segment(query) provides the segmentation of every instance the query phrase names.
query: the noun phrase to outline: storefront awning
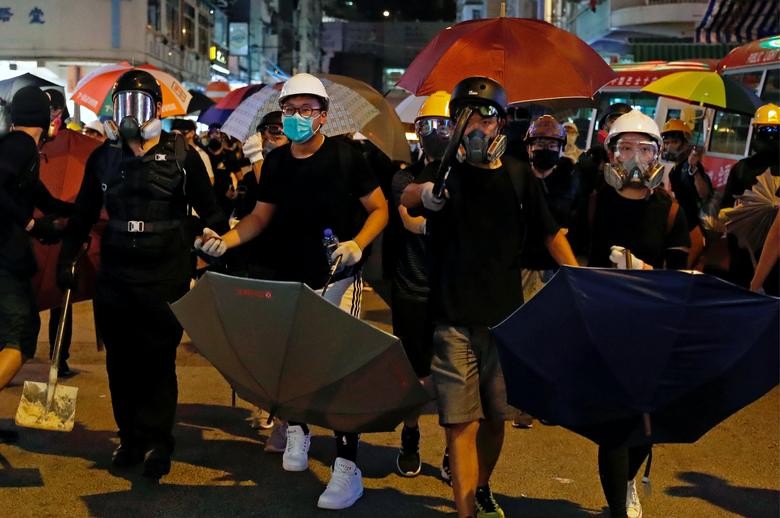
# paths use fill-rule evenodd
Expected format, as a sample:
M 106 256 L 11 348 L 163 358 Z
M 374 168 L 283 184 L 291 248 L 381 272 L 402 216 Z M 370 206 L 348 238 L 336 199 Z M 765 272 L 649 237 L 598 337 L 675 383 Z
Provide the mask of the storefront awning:
M 780 6 L 780 0 L 710 0 L 704 15 L 696 31 L 696 41 L 700 43 L 725 43 L 734 42 L 741 43 L 780 33 L 780 23 L 778 19 L 778 10 Z

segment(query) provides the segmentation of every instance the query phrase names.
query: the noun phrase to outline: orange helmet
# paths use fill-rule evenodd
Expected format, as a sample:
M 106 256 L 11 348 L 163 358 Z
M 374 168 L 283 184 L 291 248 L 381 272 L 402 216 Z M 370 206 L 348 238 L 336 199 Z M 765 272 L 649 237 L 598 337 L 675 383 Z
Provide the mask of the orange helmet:
M 530 143 L 530 140 L 538 138 L 546 138 L 558 140 L 562 143 L 566 143 L 566 132 L 562 125 L 551 115 L 543 115 L 531 123 L 527 131 L 525 139 L 526 143 Z
M 669 133 L 678 132 L 684 134 L 685 137 L 688 138 L 693 134 L 689 126 L 683 121 L 679 119 L 669 119 L 664 125 L 661 131 L 661 137 Z

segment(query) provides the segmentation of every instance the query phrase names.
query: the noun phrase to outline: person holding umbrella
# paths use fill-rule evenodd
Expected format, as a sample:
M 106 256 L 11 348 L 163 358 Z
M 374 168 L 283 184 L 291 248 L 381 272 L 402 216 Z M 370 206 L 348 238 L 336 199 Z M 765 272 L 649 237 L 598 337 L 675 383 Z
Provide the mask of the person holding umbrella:
M 324 137 L 321 130 L 327 122 L 330 97 L 321 81 L 310 74 L 299 73 L 284 84 L 279 97 L 284 132 L 291 142 L 272 151 L 266 156 L 257 190 L 257 202 L 252 212 L 241 220 L 232 230 L 221 236 L 207 227 L 195 246 L 211 256 L 222 256 L 228 249 L 247 243 L 263 232 L 268 235 L 265 251 L 269 279 L 303 282 L 315 289 L 326 287 L 325 299 L 359 318 L 362 283 L 361 267 L 366 247 L 381 233 L 388 221 L 387 203 L 376 178 L 359 149 L 342 139 Z M 318 499 L 318 507 L 328 509 L 344 509 L 354 504 L 363 494 L 362 475 L 357 463 L 358 435 L 336 431 L 337 454 L 328 486 Z M 283 459 L 283 469 L 290 471 L 307 470 L 310 436 L 307 424 L 290 422 L 287 431 L 287 443 Z M 326 228 L 343 241 L 332 251 L 323 251 L 323 235 Z M 342 267 L 329 276 L 330 263 L 339 260 Z
M 464 130 L 452 137 L 461 148 L 460 160 L 454 162 L 447 178 L 445 197 L 437 198 L 434 174 L 423 174 L 407 190 L 404 203 L 409 209 L 424 206 L 430 240 L 431 268 L 430 273 L 432 310 L 435 325 L 432 376 L 438 399 L 439 420 L 446 430 L 455 503 L 459 517 L 504 517 L 503 511 L 494 498 L 489 485 L 491 474 L 499 458 L 504 438 L 505 421 L 514 419 L 518 412 L 507 405 L 505 384 L 496 349 L 489 327 L 499 323 L 524 302 L 519 257 L 530 226 L 538 226 L 548 251 L 559 264 L 578 264 L 563 233 L 548 210 L 538 183 L 526 165 L 504 156 L 505 138 L 501 133 L 506 117 L 506 94 L 501 84 L 487 77 L 468 77 L 454 87 L 449 107 L 451 115 Z
M 623 269 L 686 268 L 690 240 L 684 212 L 664 189 L 660 188 L 664 169 L 659 160 L 662 144 L 662 137 L 654 120 L 634 109 L 615 120 L 605 141 L 609 156 L 609 164 L 604 173 L 606 185 L 598 191 L 592 206 L 591 250 L 588 265 L 592 267 L 615 267 Z M 624 444 L 635 420 L 627 419 L 595 426 L 584 433 L 599 445 L 598 460 L 601 483 L 613 518 L 638 518 L 642 516 L 642 510 L 637 493 L 634 478 L 650 452 L 650 443 L 629 447 Z
M 96 323 L 106 348 L 106 362 L 112 405 L 120 442 L 112 457 L 114 467 L 126 468 L 143 462 L 143 475 L 155 481 L 169 472 L 174 444 L 173 430 L 178 393 L 175 361 L 177 347 L 184 331 L 168 306 L 187 292 L 192 272 L 190 253 L 200 222 L 188 214 L 191 205 L 201 220 L 213 228 L 227 229 L 227 222 L 217 205 L 202 161 L 180 135 L 162 132 L 160 117 L 163 99 L 160 84 L 149 72 L 135 69 L 120 75 L 113 88 L 113 120 L 106 123 L 110 139 L 95 150 L 88 159 L 74 214 L 69 220 L 58 264 L 58 284 L 63 290 L 77 286 L 75 272 L 69 267 L 105 206 L 109 218 L 101 242 L 101 259 L 94 300 Z
M 768 169 L 773 177 L 780 175 L 780 106 L 770 103 L 757 108 L 753 120 L 753 145 L 754 154 L 739 161 L 731 168 L 719 209 L 729 208 L 735 206 L 735 196 L 742 194 L 756 184 L 756 178 Z M 748 287 L 754 272 L 753 264 L 750 258 L 750 253 L 738 245 L 736 237 L 728 234 L 728 244 L 730 258 L 728 280 L 744 287 Z M 780 280 L 776 266 L 765 279 L 764 288 L 767 294 L 777 296 L 780 292 Z
M 49 98 L 36 86 L 25 86 L 15 93 L 10 105 L 12 131 L 0 139 L 0 391 L 6 387 L 28 359 L 34 357 L 40 325 L 39 315 L 30 279 L 37 269 L 30 242 L 30 236 L 51 245 L 61 238 L 62 228 L 58 219 L 71 213 L 72 205 L 53 198 L 39 178 L 39 146 L 45 137 L 49 127 Z M 0 442 L 15 442 L 18 433 L 11 430 L 0 430 Z M 33 219 L 33 210 L 37 207 L 47 215 Z

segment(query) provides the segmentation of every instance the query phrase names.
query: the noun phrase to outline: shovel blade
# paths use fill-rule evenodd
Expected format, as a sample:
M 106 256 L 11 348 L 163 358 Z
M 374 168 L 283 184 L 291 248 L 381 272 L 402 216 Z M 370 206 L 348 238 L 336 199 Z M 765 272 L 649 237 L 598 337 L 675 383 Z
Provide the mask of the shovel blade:
M 61 431 L 65 432 L 72 431 L 75 421 L 76 400 L 78 387 L 59 385 L 55 385 L 54 397 L 50 409 L 46 412 L 46 399 L 47 383 L 25 381 L 21 398 L 15 417 L 15 423 L 19 426 L 54 431 Z

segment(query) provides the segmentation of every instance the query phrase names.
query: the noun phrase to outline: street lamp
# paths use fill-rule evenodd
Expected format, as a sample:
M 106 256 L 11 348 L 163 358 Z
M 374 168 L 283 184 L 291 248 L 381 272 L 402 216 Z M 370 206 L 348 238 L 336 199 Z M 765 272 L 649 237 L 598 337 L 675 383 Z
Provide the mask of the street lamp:
M 388 10 L 384 10 L 382 14 L 385 18 L 388 18 L 390 16 L 390 12 Z

